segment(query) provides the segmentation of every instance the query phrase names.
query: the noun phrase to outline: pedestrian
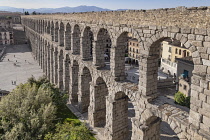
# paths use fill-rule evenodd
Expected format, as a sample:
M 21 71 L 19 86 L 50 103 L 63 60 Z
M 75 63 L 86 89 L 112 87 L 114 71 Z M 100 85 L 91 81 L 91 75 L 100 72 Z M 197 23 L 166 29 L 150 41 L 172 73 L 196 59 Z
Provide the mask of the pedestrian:
M 15 58 L 15 55 L 14 56 Z
M 14 85 L 16 85 L 16 81 L 14 81 Z
M 12 86 L 13 84 L 13 79 L 12 81 Z
M 25 61 L 26 63 L 26 60 Z
M 8 60 L 9 62 L 9 59 Z
M 17 60 L 16 61 L 17 63 Z

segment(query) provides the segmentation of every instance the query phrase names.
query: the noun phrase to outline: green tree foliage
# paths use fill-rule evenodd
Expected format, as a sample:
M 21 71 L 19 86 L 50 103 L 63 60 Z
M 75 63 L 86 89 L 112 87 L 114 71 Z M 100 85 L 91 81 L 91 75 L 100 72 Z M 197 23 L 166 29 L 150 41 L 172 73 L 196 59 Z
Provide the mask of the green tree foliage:
M 44 84 L 39 86 L 35 83 L 29 83 L 19 85 L 17 88 L 12 91 L 9 95 L 4 97 L 0 103 L 0 116 L 1 122 L 0 126 L 2 134 L 0 139 L 11 140 L 32 140 L 43 139 L 44 135 L 50 130 L 54 127 L 53 120 L 55 119 L 56 107 L 53 103 L 53 99 L 52 95 L 54 94 L 52 89 Z
M 59 124 L 59 122 L 56 126 L 56 131 L 53 135 L 53 133 L 49 133 L 45 136 L 45 140 L 95 140 L 95 139 L 88 129 L 87 129 L 85 125 L 79 121 L 74 119 L 67 119 L 63 124 Z
M 37 15 L 36 11 L 34 11 L 33 10 L 32 15 Z
M 29 12 L 27 11 L 26 10 L 25 15 L 29 15 Z
M 175 103 L 176 103 L 183 106 L 188 106 L 186 107 L 190 108 L 190 97 L 185 97 L 187 96 L 182 93 L 183 92 L 178 91 L 175 95 Z

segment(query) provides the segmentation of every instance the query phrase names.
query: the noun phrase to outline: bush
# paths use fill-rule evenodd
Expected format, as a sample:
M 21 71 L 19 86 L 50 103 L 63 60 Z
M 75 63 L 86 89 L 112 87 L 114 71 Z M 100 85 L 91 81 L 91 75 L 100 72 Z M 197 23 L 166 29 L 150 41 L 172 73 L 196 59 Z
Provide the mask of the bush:
M 189 108 L 190 108 L 190 97 L 185 97 L 187 96 L 182 93 L 183 92 L 178 91 L 175 95 L 175 103 L 179 104 L 180 105 L 185 106 Z
M 53 135 L 53 133 L 49 133 L 45 136 L 45 140 L 94 140 L 96 139 L 92 136 L 94 135 L 90 133 L 89 129 L 87 129 L 85 125 L 78 120 L 70 119 L 69 118 L 67 122 L 67 120 L 63 123 L 65 124 L 57 124 L 56 127 L 56 131 Z
M 1 133 L 2 131 L 1 139 L 10 140 L 15 139 L 34 140 L 39 139 L 43 139 L 46 133 L 50 131 L 54 126 L 53 121 L 56 117 L 55 115 L 56 111 L 56 107 L 53 103 L 53 100 L 51 96 L 53 94 L 51 90 L 52 89 L 46 88 L 48 89 L 43 89 L 42 87 L 38 87 L 34 84 L 31 85 L 28 83 L 24 84 L 21 84 L 8 95 L 2 98 L 2 100 L 0 103 L 0 117 L 1 125 L 0 123 Z

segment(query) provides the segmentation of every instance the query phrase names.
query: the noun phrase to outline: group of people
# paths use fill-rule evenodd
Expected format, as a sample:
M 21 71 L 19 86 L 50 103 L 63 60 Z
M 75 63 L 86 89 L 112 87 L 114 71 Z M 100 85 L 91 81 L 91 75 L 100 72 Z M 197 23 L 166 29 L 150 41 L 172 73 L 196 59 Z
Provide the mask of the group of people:
M 16 81 L 13 81 L 12 79 L 12 85 L 16 85 Z

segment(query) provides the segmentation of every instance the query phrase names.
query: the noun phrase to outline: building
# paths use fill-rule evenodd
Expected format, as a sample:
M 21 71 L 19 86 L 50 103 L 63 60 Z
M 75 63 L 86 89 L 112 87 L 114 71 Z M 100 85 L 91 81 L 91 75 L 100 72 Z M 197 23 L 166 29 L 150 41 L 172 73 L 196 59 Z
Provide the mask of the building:
M 13 32 L 13 28 L 12 19 L 10 18 L 5 17 L 1 17 L 0 20 L 0 45 L 13 44 L 14 44 Z
M 134 64 L 138 64 L 138 59 L 140 54 L 139 49 L 139 44 L 137 39 L 131 38 L 133 39 L 129 39 L 128 44 L 128 57 L 130 58 L 130 62 Z
M 194 68 L 194 64 L 191 56 L 187 57 L 181 58 L 176 58 L 177 62 L 177 75 L 176 80 L 178 84 L 177 86 L 178 90 L 179 91 L 186 95 L 186 96 L 190 96 L 190 88 L 191 82 L 192 72 Z
M 191 52 L 182 45 L 179 41 L 173 40 L 169 39 L 171 40 L 165 41 L 163 41 L 161 45 L 162 52 L 161 57 L 161 63 L 160 68 L 163 72 L 173 76 L 176 76 L 177 74 L 177 65 L 176 58 L 181 58 L 191 56 Z

